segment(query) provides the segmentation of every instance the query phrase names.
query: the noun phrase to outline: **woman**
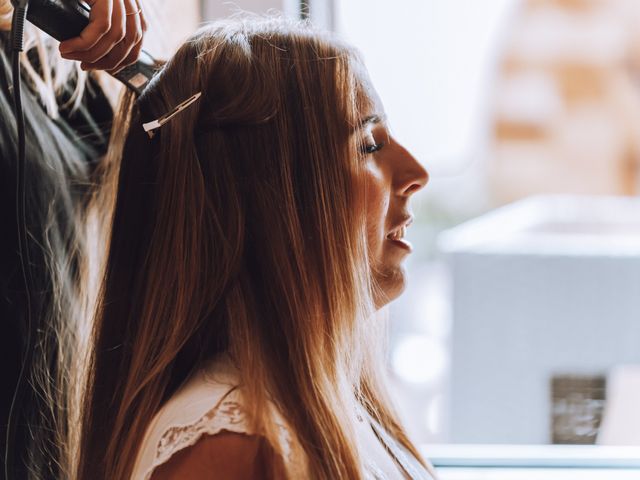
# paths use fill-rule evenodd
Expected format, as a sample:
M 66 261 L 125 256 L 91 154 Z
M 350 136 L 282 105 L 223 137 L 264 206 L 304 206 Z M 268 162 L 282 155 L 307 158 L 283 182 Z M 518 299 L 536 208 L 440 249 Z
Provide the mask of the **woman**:
M 382 338 L 384 324 L 377 311 L 400 294 L 405 283 L 402 262 L 412 248 L 402 237 L 411 220 L 409 197 L 426 184 L 428 175 L 415 159 L 389 135 L 381 106 L 354 51 L 332 38 L 305 26 L 274 19 L 250 19 L 207 25 L 184 44 L 123 118 L 128 130 L 123 150 L 113 156 L 118 174 L 108 254 L 89 355 L 78 470 L 80 479 L 117 478 L 285 478 L 346 479 L 369 478 L 429 478 L 428 469 L 398 421 L 384 389 Z

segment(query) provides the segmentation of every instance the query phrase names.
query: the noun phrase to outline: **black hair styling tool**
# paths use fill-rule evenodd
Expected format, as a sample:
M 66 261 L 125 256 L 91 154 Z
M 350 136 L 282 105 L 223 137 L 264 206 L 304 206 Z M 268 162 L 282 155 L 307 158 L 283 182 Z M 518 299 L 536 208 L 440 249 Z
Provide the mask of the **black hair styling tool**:
M 89 22 L 90 9 L 85 3 L 77 0 L 29 0 L 26 19 L 31 23 L 57 40 L 62 41 L 77 37 Z M 146 62 L 141 59 L 119 71 L 113 76 L 139 95 L 157 71 L 156 61 Z

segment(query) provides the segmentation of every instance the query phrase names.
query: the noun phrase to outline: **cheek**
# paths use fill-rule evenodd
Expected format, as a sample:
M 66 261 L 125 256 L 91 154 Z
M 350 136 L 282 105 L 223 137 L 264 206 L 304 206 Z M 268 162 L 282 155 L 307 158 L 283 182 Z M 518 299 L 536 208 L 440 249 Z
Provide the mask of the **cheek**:
M 374 301 L 376 308 L 380 308 L 396 298 L 401 294 L 405 286 L 405 272 L 394 252 L 385 248 L 387 226 L 387 216 L 391 196 L 390 183 L 378 169 L 374 166 L 366 170 L 364 189 L 366 202 L 365 206 L 367 230 L 367 240 L 370 260 L 372 269 L 371 276 L 377 286 L 374 295 Z
M 382 179 L 375 171 L 368 169 L 365 181 L 366 216 L 367 232 L 370 252 L 374 255 L 380 252 L 385 235 L 385 223 L 389 200 L 389 195 Z

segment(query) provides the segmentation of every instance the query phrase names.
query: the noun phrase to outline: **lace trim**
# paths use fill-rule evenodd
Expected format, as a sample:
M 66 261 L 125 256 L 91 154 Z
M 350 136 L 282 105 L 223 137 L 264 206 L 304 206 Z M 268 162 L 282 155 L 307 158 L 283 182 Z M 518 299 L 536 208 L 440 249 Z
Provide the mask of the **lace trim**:
M 236 394 L 237 390 L 235 386 L 223 397 L 217 405 L 207 412 L 194 423 L 190 424 L 171 427 L 165 431 L 157 444 L 153 462 L 146 472 L 143 478 L 148 480 L 155 469 L 166 462 L 176 453 L 188 447 L 195 445 L 203 435 L 213 435 L 225 430 L 237 433 L 249 433 L 246 424 L 246 415 Z
M 307 470 L 306 457 L 300 444 L 294 440 L 289 429 L 280 414 L 274 410 L 274 423 L 279 431 L 279 442 L 283 458 L 285 462 L 285 467 L 288 473 L 289 478 L 295 479 L 308 477 Z
M 253 433 L 248 429 L 246 414 L 240 400 L 237 387 L 233 387 L 219 402 L 216 406 L 207 412 L 194 423 L 170 427 L 163 434 L 157 444 L 152 465 L 148 468 L 143 476 L 144 480 L 148 480 L 155 469 L 166 462 L 176 453 L 188 447 L 195 445 L 203 435 L 214 435 L 224 430 L 239 433 Z M 300 454 L 298 447 L 294 442 L 289 430 L 280 416 L 276 414 L 274 422 L 279 431 L 280 448 L 285 462 L 285 467 L 292 478 L 303 478 L 306 466 L 304 459 Z
M 194 423 L 172 426 L 163 433 L 156 445 L 152 464 L 144 473 L 143 480 L 149 480 L 154 470 L 168 461 L 176 453 L 195 444 L 204 435 L 214 435 L 224 430 L 239 433 L 252 434 L 248 427 L 247 417 L 241 401 L 238 387 L 232 387 L 215 406 L 204 414 Z M 306 477 L 307 468 L 305 455 L 299 444 L 295 442 L 281 415 L 274 410 L 274 423 L 279 431 L 279 444 L 289 478 L 297 479 Z M 365 478 L 373 480 L 385 479 L 385 475 L 373 461 L 366 461 L 364 468 Z M 385 431 L 380 432 L 375 423 L 369 417 L 369 422 L 364 419 L 369 416 L 361 410 L 356 412 L 358 421 L 364 423 L 371 422 L 375 430 L 389 441 Z M 424 475 L 410 467 L 407 473 L 414 479 L 432 478 Z M 402 466 L 407 470 L 407 464 L 411 466 L 403 452 L 395 451 L 396 456 L 400 453 Z

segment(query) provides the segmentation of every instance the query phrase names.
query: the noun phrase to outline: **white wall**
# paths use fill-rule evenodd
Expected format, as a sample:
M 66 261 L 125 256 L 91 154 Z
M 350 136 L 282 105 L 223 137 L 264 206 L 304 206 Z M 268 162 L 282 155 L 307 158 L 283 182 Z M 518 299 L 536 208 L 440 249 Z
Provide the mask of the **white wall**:
M 482 132 L 483 101 L 487 93 L 505 19 L 516 0 L 493 0 L 478 2 L 463 0 L 399 0 L 393 3 L 386 0 L 336 0 L 337 29 L 363 52 L 373 81 L 386 106 L 397 136 L 407 144 L 428 166 L 448 174 L 457 172 L 476 155 Z
M 267 13 L 273 10 L 296 17 L 298 16 L 299 4 L 299 0 L 236 0 L 232 1 L 214 0 L 202 0 L 202 16 L 204 21 L 209 21 L 228 16 L 240 10 L 256 13 Z

